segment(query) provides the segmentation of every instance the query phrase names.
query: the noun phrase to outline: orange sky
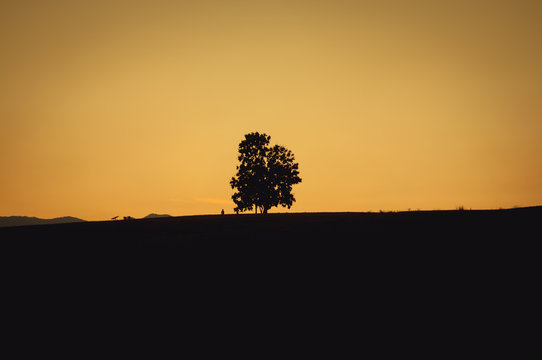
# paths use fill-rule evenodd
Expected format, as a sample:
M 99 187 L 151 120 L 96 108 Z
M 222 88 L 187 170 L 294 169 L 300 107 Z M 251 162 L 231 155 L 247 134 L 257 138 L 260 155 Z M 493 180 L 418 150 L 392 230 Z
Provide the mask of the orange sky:
M 2 1 L 0 2 L 0 216 L 23 215 L 48 218 L 69 215 L 91 220 L 107 219 L 115 215 L 141 217 L 151 212 L 176 215 L 232 212 L 230 177 L 235 174 L 237 146 L 246 132 L 259 131 L 271 135 L 271 142 L 287 146 L 297 156 L 303 183 L 293 187 L 297 201 L 291 211 L 350 211 L 510 207 L 542 204 L 542 2 L 538 1 L 264 1 L 57 1 Z

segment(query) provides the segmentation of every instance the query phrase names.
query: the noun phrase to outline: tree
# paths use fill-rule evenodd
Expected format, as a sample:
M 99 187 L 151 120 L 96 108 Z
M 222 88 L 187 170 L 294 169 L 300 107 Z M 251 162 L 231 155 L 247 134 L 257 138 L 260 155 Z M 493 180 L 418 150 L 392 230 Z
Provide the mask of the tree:
M 303 181 L 299 176 L 298 164 L 295 160 L 293 153 L 285 147 L 277 145 L 269 147 L 270 136 L 256 132 L 245 135 L 245 139 L 239 144 L 238 150 L 239 154 L 238 159 L 240 163 L 236 168 L 238 173 L 231 179 L 230 184 L 232 188 L 238 190 L 231 196 L 236 206 L 233 211 L 243 211 L 255 209 L 255 212 L 266 213 L 272 207 L 280 205 L 289 209 L 295 201 L 292 191 L 292 186 Z

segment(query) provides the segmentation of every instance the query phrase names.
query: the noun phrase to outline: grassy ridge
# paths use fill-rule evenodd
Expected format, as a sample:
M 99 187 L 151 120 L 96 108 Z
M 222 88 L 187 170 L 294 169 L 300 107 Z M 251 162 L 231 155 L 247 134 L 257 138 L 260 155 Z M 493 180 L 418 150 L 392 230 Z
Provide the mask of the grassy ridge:
M 166 243 L 172 246 L 193 241 L 195 247 L 199 246 L 198 241 L 208 242 L 231 241 L 275 240 L 279 241 L 338 240 L 367 240 L 379 238 L 408 239 L 476 239 L 493 236 L 501 238 L 527 235 L 542 218 L 542 207 L 533 207 L 504 210 L 473 210 L 392 212 L 386 213 L 305 213 L 254 215 L 214 215 L 143 219 L 124 221 L 111 221 L 59 224 L 6 228 L 0 229 L 3 246 L 15 242 L 25 242 L 39 246 L 45 238 L 50 246 L 62 242 L 80 244 L 91 241 L 103 244 L 126 246 L 137 243 L 152 246 Z
M 408 336 L 414 327 L 422 327 L 438 339 L 446 329 L 451 340 L 461 333 L 478 340 L 481 335 L 521 328 L 514 319 L 528 318 L 530 291 L 537 291 L 539 226 L 542 215 L 542 207 L 520 209 L 485 211 L 440 211 L 389 213 L 329 213 L 198 216 L 31 226 L 0 229 L 0 263 L 4 277 L 3 290 L 12 300 L 14 308 L 23 304 L 24 312 L 46 303 L 44 313 L 73 302 L 76 308 L 73 313 L 95 309 L 97 303 L 100 313 L 117 313 L 119 309 L 129 309 L 129 318 L 137 317 L 143 311 L 160 311 L 167 300 L 175 303 L 167 309 L 179 307 L 184 315 L 195 313 L 198 318 L 210 313 L 212 317 L 233 316 L 226 324 L 237 321 L 240 313 L 267 324 L 279 318 L 279 325 L 286 328 L 296 319 L 310 327 L 329 322 L 329 329 L 349 329 L 343 322 L 351 322 L 351 326 L 368 326 L 371 333 L 393 328 Z M 109 304 L 117 298 L 122 299 L 114 308 Z M 169 318 L 168 309 L 163 316 Z
M 214 266 L 221 263 L 230 264 L 236 261 L 273 264 L 274 260 L 311 266 L 321 262 L 338 266 L 362 262 L 369 264 L 387 263 L 394 267 L 416 263 L 442 263 L 482 261 L 492 261 L 502 255 L 512 262 L 515 251 L 522 251 L 520 244 L 535 244 L 542 216 L 542 206 L 507 210 L 447 211 L 426 211 L 387 213 L 313 213 L 250 215 L 214 215 L 60 224 L 4 228 L 0 229 L 0 247 L 5 257 L 17 257 L 37 262 L 47 261 L 72 262 L 75 266 L 100 259 L 106 262 L 138 261 L 142 263 L 155 263 L 159 266 L 208 263 Z

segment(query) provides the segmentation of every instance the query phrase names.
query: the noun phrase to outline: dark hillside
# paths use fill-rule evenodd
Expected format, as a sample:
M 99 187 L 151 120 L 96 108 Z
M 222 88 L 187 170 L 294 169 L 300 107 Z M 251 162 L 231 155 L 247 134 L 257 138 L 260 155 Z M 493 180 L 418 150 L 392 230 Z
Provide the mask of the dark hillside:
M 333 256 L 342 257 L 366 256 L 372 250 L 389 254 L 404 252 L 405 256 L 415 258 L 428 253 L 438 254 L 442 256 L 463 255 L 480 251 L 489 252 L 521 242 L 534 241 L 538 238 L 538 226 L 542 219 L 542 207 L 504 210 L 450 211 L 429 211 L 386 213 L 306 213 L 290 214 L 193 216 L 47 225 L 4 228 L 0 229 L 1 246 L 3 253 L 18 252 L 49 254 L 79 254 L 76 256 L 112 256 L 116 254 L 130 254 L 141 256 L 164 252 L 165 256 L 190 259 L 200 256 L 240 257 L 309 256 L 329 258 Z
M 247 242 L 259 242 L 273 240 L 280 242 L 346 241 L 350 240 L 369 241 L 384 239 L 397 241 L 422 239 L 445 240 L 480 240 L 492 237 L 501 239 L 527 235 L 542 218 L 542 207 L 533 207 L 503 210 L 479 210 L 423 211 L 376 213 L 306 213 L 257 215 L 253 214 L 220 216 L 216 215 L 173 217 L 152 217 L 120 221 L 106 221 L 5 228 L 1 229 L 2 246 L 19 245 L 23 243 L 41 247 L 53 247 L 58 245 L 81 246 L 93 246 L 89 242 L 115 247 L 150 247 L 163 245 L 196 248 L 212 245 L 222 247 Z
M 168 319 L 173 308 L 185 315 L 198 317 L 195 323 L 218 324 L 227 327 L 239 321 L 239 314 L 269 329 L 271 324 L 288 332 L 290 324 L 351 338 L 357 337 L 355 330 L 361 326 L 369 338 L 393 331 L 401 338 L 423 336 L 423 346 L 441 341 L 455 341 L 458 336 L 476 339 L 491 339 L 506 329 L 524 328 L 516 319 L 529 319 L 537 283 L 539 228 L 542 217 L 542 207 L 488 211 L 441 211 L 389 213 L 329 213 L 197 216 L 0 228 L 0 263 L 3 275 L 2 290 L 11 305 L 5 305 L 6 309 L 23 308 L 16 314 L 53 314 L 50 309 L 57 309 L 57 313 L 104 317 L 102 326 L 122 312 L 129 321 L 137 321 L 143 312 L 160 314 L 160 318 Z

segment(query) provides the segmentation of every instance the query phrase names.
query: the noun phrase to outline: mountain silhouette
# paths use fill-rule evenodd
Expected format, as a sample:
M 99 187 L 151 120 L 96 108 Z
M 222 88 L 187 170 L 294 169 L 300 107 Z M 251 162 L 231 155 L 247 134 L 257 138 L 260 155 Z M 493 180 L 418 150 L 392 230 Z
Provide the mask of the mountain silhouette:
M 168 217 L 172 217 L 171 215 L 165 214 L 158 214 L 152 213 L 144 217 L 144 219 L 155 218 L 161 218 Z
M 68 216 L 66 217 L 61 217 L 50 219 L 43 219 L 35 217 L 19 216 L 11 216 L 7 217 L 0 217 L 0 227 L 21 226 L 32 225 L 55 224 L 67 223 L 82 222 L 86 221 L 75 217 Z

